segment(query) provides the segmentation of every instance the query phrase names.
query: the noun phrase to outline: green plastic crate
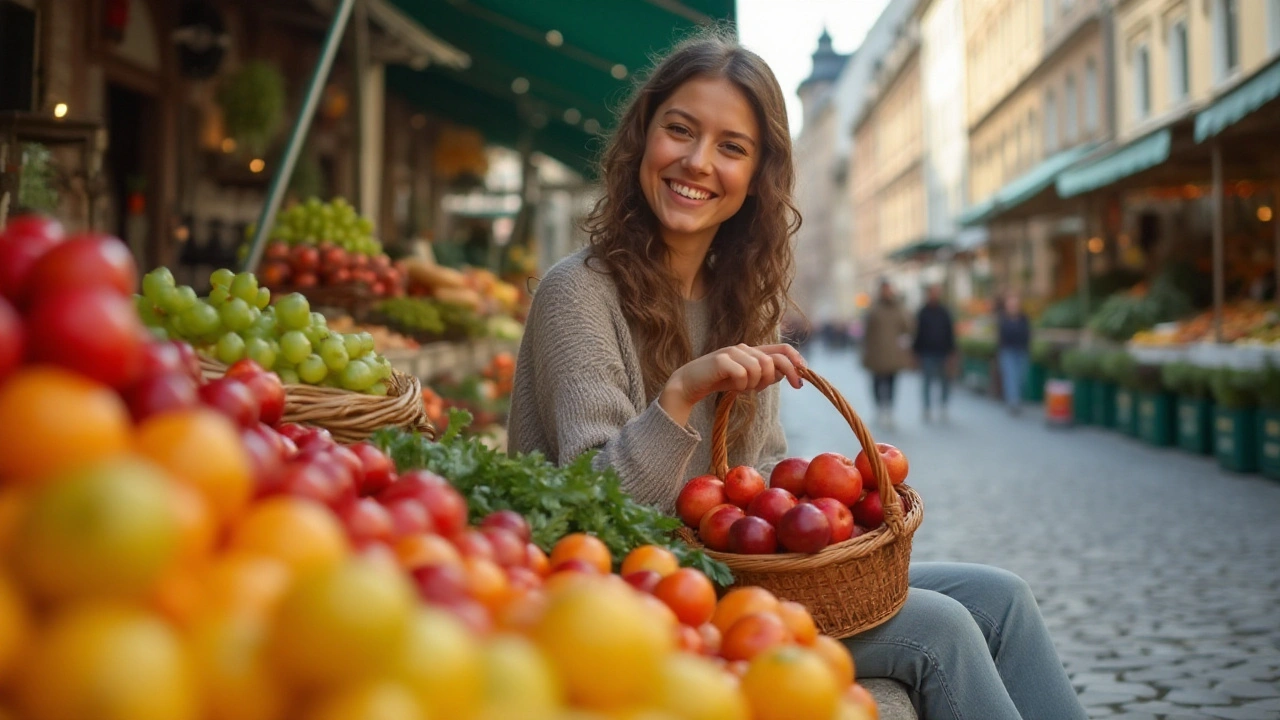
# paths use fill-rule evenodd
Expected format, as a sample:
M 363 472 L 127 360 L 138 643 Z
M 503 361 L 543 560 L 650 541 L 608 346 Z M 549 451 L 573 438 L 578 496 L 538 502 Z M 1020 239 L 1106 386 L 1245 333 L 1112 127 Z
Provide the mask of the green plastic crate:
M 1073 388 L 1073 419 L 1076 424 L 1087 425 L 1093 423 L 1093 394 L 1094 380 L 1085 378 L 1072 378 Z
M 1185 451 L 1201 455 L 1214 455 L 1214 434 L 1213 429 L 1214 417 L 1212 400 L 1205 398 L 1194 398 L 1178 396 L 1177 401 L 1177 419 L 1176 423 L 1178 447 Z
M 1023 400 L 1029 403 L 1042 403 L 1044 399 L 1045 383 L 1048 378 L 1047 370 L 1042 364 L 1032 363 L 1029 367 L 1028 373 L 1024 383 L 1022 394 Z
M 1092 424 L 1106 428 L 1115 428 L 1115 400 L 1116 386 L 1112 383 L 1095 380 L 1092 387 Z
M 1175 415 L 1176 401 L 1175 396 L 1165 393 L 1139 393 L 1137 397 L 1137 426 L 1138 436 L 1144 441 L 1159 448 L 1172 445 L 1176 437 L 1175 430 Z
M 1264 476 L 1275 479 L 1280 479 L 1280 410 L 1268 409 L 1259 409 L 1256 415 L 1258 446 L 1258 460 L 1259 468 Z
M 1137 436 L 1137 418 L 1135 396 L 1133 392 L 1125 388 L 1117 388 L 1114 395 L 1115 411 L 1115 429 L 1129 436 Z
M 1221 467 L 1238 472 L 1256 472 L 1259 466 L 1258 459 L 1256 413 L 1254 408 L 1227 408 L 1217 407 L 1214 411 L 1214 442 L 1215 454 Z

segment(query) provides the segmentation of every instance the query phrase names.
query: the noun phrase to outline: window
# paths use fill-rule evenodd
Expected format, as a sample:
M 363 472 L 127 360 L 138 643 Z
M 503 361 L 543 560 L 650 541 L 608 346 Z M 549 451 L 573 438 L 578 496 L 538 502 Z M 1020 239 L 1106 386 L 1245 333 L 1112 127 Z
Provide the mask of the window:
M 1136 120 L 1146 119 L 1151 112 L 1149 76 L 1149 51 L 1146 44 L 1142 44 L 1135 47 L 1132 58 L 1134 110 Z
M 1268 14 L 1269 39 L 1268 46 L 1272 52 L 1280 52 L 1280 0 L 1270 0 Z
M 1098 128 L 1099 124 L 1098 79 L 1096 63 L 1093 58 L 1089 58 L 1086 65 L 1084 93 L 1085 121 L 1084 119 L 1086 133 L 1094 133 Z
M 1212 19 L 1214 31 L 1214 57 L 1215 77 L 1219 82 L 1225 79 L 1238 69 L 1239 64 L 1238 27 L 1238 0 L 1214 0 Z
M 1170 26 L 1168 36 L 1170 80 L 1170 89 L 1171 99 L 1175 104 L 1185 99 L 1189 93 L 1189 66 L 1187 36 L 1187 25 L 1185 20 L 1178 20 Z
M 1056 150 L 1058 142 L 1058 111 L 1055 93 L 1051 90 L 1046 93 L 1045 102 L 1045 121 L 1044 125 L 1045 139 L 1044 144 L 1046 153 Z
M 1064 104 L 1065 116 L 1064 128 L 1065 134 L 1065 142 L 1069 144 L 1076 141 L 1078 126 L 1078 103 L 1076 82 L 1074 75 L 1068 75 L 1065 84 Z

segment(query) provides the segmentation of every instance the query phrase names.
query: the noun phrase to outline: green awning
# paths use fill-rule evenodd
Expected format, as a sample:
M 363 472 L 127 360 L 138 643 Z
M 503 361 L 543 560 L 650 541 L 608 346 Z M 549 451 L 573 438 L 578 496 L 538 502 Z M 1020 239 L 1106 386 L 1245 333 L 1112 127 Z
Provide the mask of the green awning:
M 993 215 L 996 207 L 995 197 L 991 197 L 983 201 L 970 206 L 957 217 L 957 223 L 962 227 L 971 227 L 985 224 L 988 219 Z
M 1063 171 L 1093 149 L 1094 145 L 1086 144 L 1056 153 L 1022 175 L 1006 184 L 995 195 L 996 210 L 997 214 L 1016 207 L 1026 202 L 1052 186 Z
M 902 261 L 918 256 L 933 254 L 940 250 L 954 246 L 954 242 L 950 238 L 925 237 L 912 242 L 889 253 L 888 258 L 894 261 Z
M 1280 97 L 1280 58 L 1257 72 L 1253 76 L 1197 114 L 1195 120 L 1194 139 L 1199 144 L 1215 136 L 1264 106 Z
M 611 0 L 606 10 L 593 3 L 563 0 L 392 0 L 393 4 L 436 37 L 470 56 L 471 64 L 461 70 L 434 64 L 419 72 L 400 67 L 387 69 L 387 87 L 425 112 L 476 127 L 498 144 L 515 145 L 525 127 L 536 128 L 534 147 L 580 171 L 587 170 L 600 142 L 599 135 L 612 125 L 612 115 L 632 85 L 633 73 L 647 68 L 650 57 L 661 53 L 696 27 L 735 18 L 734 0 Z
M 1058 177 L 1056 187 L 1060 197 L 1069 198 L 1101 188 L 1161 164 L 1168 159 L 1172 140 L 1172 131 L 1166 128 L 1130 142 L 1095 159 L 1087 159 L 1062 172 Z

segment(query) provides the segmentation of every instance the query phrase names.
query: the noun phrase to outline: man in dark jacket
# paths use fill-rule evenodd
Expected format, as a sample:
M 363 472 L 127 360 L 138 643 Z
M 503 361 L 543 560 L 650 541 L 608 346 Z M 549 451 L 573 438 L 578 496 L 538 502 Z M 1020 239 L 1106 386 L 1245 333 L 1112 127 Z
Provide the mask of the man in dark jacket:
M 1020 408 L 1022 388 L 1029 370 L 1030 361 L 1029 352 L 1031 341 L 1031 323 L 1022 308 L 1020 298 L 1012 293 L 1004 297 L 1001 311 L 997 316 L 998 358 L 1005 402 L 1011 414 L 1018 415 Z
M 929 287 L 927 300 L 918 313 L 913 349 L 923 375 L 924 418 L 926 422 L 932 421 L 932 387 L 935 381 L 941 385 L 940 414 L 942 419 L 946 419 L 950 385 L 949 362 L 955 351 L 954 325 L 951 313 L 941 302 L 941 288 L 937 285 Z

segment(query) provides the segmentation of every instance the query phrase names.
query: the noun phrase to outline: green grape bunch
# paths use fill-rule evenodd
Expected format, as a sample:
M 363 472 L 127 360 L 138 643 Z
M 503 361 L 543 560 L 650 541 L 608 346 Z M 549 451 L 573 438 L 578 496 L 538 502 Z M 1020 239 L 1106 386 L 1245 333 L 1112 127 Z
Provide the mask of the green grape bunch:
M 373 236 L 373 224 L 369 219 L 361 216 L 353 206 L 342 197 L 337 197 L 327 203 L 313 197 L 279 213 L 268 237 L 270 241 L 284 243 L 288 245 L 332 243 L 351 253 L 373 256 L 383 254 L 382 244 Z M 256 228 L 252 226 L 247 231 L 247 238 L 251 238 Z
M 212 273 L 209 297 L 200 298 L 190 286 L 178 286 L 170 270 L 162 266 L 144 275 L 141 294 L 134 297 L 139 318 L 159 337 L 185 340 L 203 355 L 228 365 L 249 357 L 264 368 L 276 372 L 286 384 L 309 384 L 380 396 L 388 393 L 392 370 L 389 360 L 375 352 L 373 336 L 366 332 L 344 334 L 330 330 L 323 315 L 312 311 L 306 296 L 295 292 L 272 301 L 270 290 L 260 286 L 254 274 L 221 269 Z

